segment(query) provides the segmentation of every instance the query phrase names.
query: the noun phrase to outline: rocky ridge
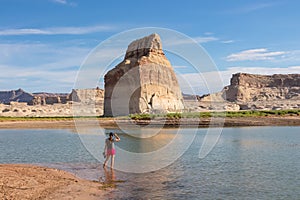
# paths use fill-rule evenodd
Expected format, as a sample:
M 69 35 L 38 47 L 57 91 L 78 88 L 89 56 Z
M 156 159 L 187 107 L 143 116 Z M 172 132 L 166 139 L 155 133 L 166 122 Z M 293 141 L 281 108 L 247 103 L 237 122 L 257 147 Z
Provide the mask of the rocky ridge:
M 103 107 L 104 91 L 98 88 L 94 89 L 73 89 L 70 94 L 54 93 L 28 93 L 20 89 L 16 91 L 0 92 L 0 94 L 11 94 L 4 96 L 5 95 L 0 96 L 6 98 L 0 99 L 5 103 L 0 103 L 0 116 L 17 117 L 45 117 L 68 116 L 98 116 L 103 115 Z M 18 95 L 10 95 L 12 94 L 20 94 Z M 23 97 L 29 97 L 27 98 L 21 98 Z
M 242 73 L 238 73 L 232 75 L 231 81 L 229 86 L 224 87 L 224 89 L 220 92 L 203 96 L 199 100 L 200 105 L 205 105 L 209 102 L 213 102 L 216 104 L 220 103 L 225 103 L 228 108 L 232 108 L 234 110 L 247 110 L 251 109 L 260 110 L 269 110 L 292 109 L 300 109 L 300 74 L 283 74 L 265 75 L 261 75 Z
M 25 92 L 24 90 L 20 89 L 16 90 L 6 91 L 0 91 L 0 103 L 7 104 L 8 104 L 13 101 L 16 102 L 30 102 L 34 98 L 33 94 Z

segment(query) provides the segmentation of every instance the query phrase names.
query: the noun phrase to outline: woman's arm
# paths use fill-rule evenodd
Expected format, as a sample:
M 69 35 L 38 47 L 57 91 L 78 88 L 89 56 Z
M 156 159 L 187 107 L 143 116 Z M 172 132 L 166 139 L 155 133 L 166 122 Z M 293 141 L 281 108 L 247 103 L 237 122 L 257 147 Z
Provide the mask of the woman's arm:
M 106 154 L 107 144 L 105 139 L 104 153 Z
M 115 132 L 114 137 L 115 135 L 115 141 L 118 142 L 120 141 L 120 138 L 119 137 Z

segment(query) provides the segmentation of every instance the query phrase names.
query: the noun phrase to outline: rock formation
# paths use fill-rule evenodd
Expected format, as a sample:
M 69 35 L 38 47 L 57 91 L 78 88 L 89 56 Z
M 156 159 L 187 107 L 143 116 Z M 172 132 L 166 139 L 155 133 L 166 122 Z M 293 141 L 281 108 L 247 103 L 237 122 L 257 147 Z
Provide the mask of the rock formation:
M 80 102 L 84 104 L 88 104 L 103 105 L 104 97 L 104 90 L 102 89 L 97 88 L 95 89 L 73 89 L 70 95 L 69 96 L 69 101 Z
M 255 101 L 262 101 L 285 100 L 300 100 L 300 74 L 290 74 L 282 75 L 284 74 L 266 75 L 258 75 L 242 73 L 238 73 L 233 75 L 231 79 L 231 84 L 223 89 L 223 96 L 226 100 L 231 101 L 238 101 L 242 102 Z
M 69 94 L 63 93 L 28 93 L 21 89 L 17 89 L 19 90 L 4 91 L 0 91 L 0 103 L 6 104 L 8 105 L 12 102 L 21 102 L 26 103 L 29 105 L 48 105 L 46 104 L 52 105 L 56 103 L 63 103 L 63 104 L 67 103 Z
M 164 112 L 180 111 L 184 108 L 182 95 L 176 76 L 170 63 L 163 52 L 160 38 L 158 34 L 153 34 L 146 37 L 133 41 L 128 47 L 124 60 L 111 70 L 105 75 L 105 84 L 104 115 L 108 116 L 127 115 L 133 113 Z
M 103 111 L 104 91 L 98 88 L 92 89 L 74 89 L 70 94 L 66 93 L 35 93 L 31 94 L 24 91 L 20 89 L 11 91 L 4 91 L 0 92 L 0 111 L 0 116 L 21 117 L 42 117 L 65 116 L 99 116 L 103 115 Z M 6 104 L 2 104 L 3 101 Z
M 252 109 L 265 109 L 269 110 L 284 109 L 300 109 L 300 74 L 286 74 L 264 75 L 260 75 L 241 73 L 237 73 L 232 76 L 230 85 L 225 87 L 221 92 L 203 96 L 200 99 L 200 104 L 203 104 L 207 102 L 217 102 L 226 101 L 226 105 L 227 104 L 231 105 L 230 108 L 245 110 Z
M 42 92 L 44 93 L 33 93 L 34 98 L 29 102 L 27 103 L 30 105 L 50 105 L 62 103 L 63 104 L 67 103 L 69 94 L 65 93 L 48 93 Z
M 99 116 L 103 115 L 104 90 L 100 89 L 97 87 L 98 88 L 88 89 L 73 89 L 70 95 L 69 94 L 69 99 L 73 104 L 73 112 L 74 116 Z
M 19 90 L 4 91 L 0 91 L 0 103 L 8 104 L 12 101 L 17 102 L 27 102 L 31 101 L 34 97 L 32 94 L 28 93 L 21 89 L 17 89 Z

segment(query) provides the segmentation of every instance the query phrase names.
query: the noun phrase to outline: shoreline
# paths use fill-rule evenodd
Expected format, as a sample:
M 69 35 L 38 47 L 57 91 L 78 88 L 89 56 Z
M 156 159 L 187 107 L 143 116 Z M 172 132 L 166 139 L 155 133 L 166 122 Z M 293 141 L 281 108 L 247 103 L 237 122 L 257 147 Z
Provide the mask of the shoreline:
M 193 118 L 171 119 L 165 120 L 161 119 L 143 120 L 119 119 L 115 118 L 105 119 L 98 118 L 90 119 L 92 118 L 78 119 L 50 119 L 52 118 L 44 119 L 37 119 L 33 120 L 24 118 L 21 120 L 15 119 L 9 120 L 10 119 L 0 120 L 0 129 L 32 129 L 36 128 L 41 129 L 51 129 L 55 128 L 60 129 L 74 129 L 78 127 L 92 127 L 113 128 L 117 128 L 120 126 L 129 127 L 127 128 L 140 126 L 143 127 L 164 127 L 168 128 L 189 127 L 199 128 L 218 127 L 232 127 L 255 126 L 300 126 L 300 116 L 266 116 L 264 117 L 241 117 L 209 118 L 199 118 L 201 119 Z
M 0 164 L 0 199 L 75 199 L 79 200 L 90 199 L 101 199 L 107 192 L 105 186 L 103 183 L 81 179 L 70 173 L 62 170 L 28 164 Z

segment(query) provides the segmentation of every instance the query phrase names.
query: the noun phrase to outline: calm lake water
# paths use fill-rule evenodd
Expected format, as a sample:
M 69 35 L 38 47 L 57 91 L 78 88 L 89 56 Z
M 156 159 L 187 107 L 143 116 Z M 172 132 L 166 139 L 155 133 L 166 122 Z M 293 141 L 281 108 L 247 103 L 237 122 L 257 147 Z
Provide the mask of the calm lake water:
M 113 189 L 106 194 L 104 198 L 119 199 L 300 199 L 300 127 L 252 127 L 250 128 L 224 128 L 221 136 L 216 146 L 204 159 L 199 159 L 199 151 L 206 133 L 207 129 L 185 129 L 181 131 L 187 136 L 195 137 L 192 143 L 182 156 L 170 165 L 156 171 L 145 173 L 127 173 L 116 170 L 112 171 L 108 170 L 104 171 L 101 163 L 89 153 L 81 142 L 80 138 L 86 138 L 90 141 L 95 141 L 99 143 L 99 147 L 95 147 L 101 156 L 103 147 L 100 143 L 104 142 L 104 137 L 100 137 L 92 131 L 78 135 L 74 130 L 62 129 L 30 129 L 22 130 L 0 129 L 0 163 L 31 163 L 60 168 L 71 172 L 80 177 L 108 183 Z M 120 133 L 121 142 L 117 144 L 118 148 L 137 153 L 147 153 L 161 148 L 174 138 L 178 130 L 174 129 L 165 129 L 157 136 L 144 139 Z M 126 158 L 121 158 L 121 152 L 117 150 L 116 167 L 121 163 L 126 163 Z M 137 130 L 131 130 L 136 134 L 141 134 Z M 133 163 L 139 166 L 143 163 Z M 112 130 L 104 130 L 108 132 Z

